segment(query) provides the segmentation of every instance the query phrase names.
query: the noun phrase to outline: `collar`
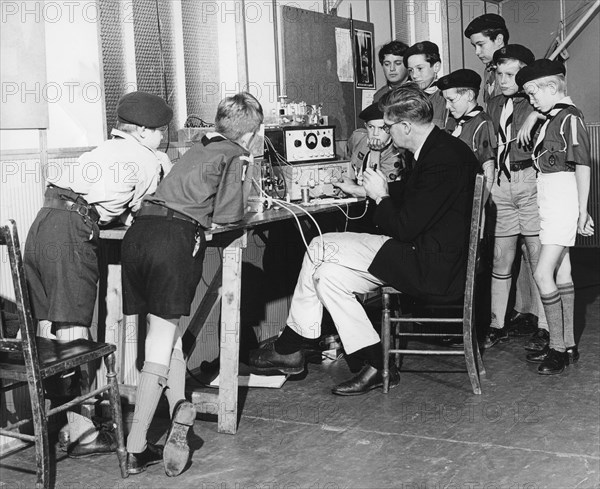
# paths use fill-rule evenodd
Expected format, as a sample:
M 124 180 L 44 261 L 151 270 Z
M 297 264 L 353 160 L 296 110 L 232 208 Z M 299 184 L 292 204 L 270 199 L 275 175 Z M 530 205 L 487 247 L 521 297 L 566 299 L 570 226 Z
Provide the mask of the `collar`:
M 139 140 L 130 134 L 114 128 L 111 131 L 111 136 L 115 139 L 123 139 L 132 142 L 136 143 L 152 152 L 154 155 L 158 152 L 150 148 L 145 145 Z
M 465 122 L 471 119 L 476 116 L 482 112 L 483 112 L 483 108 L 481 106 L 477 105 L 474 108 L 464 114 L 458 120 L 457 118 L 457 122 Z
M 545 115 L 549 115 L 554 116 L 556 115 L 562 110 L 568 106 L 574 106 L 574 104 L 570 96 L 566 96 L 555 104 Z

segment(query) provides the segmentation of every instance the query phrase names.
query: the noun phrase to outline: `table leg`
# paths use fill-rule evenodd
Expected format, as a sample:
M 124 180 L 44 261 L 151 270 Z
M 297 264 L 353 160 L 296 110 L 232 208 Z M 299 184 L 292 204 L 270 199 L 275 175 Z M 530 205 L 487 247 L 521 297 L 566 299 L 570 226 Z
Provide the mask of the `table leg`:
M 222 433 L 235 434 L 237 430 L 238 400 L 238 381 L 239 359 L 241 284 L 242 262 L 242 250 L 246 245 L 246 233 L 241 237 L 236 239 L 223 250 L 221 313 L 220 352 L 220 376 L 218 422 L 218 431 Z

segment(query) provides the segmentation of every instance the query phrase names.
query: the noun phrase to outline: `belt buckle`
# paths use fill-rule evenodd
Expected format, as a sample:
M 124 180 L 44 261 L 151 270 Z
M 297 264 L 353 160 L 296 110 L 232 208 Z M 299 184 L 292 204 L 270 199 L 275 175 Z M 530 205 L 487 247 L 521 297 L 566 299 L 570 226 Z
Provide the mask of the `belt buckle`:
M 76 212 L 81 216 L 85 218 L 89 218 L 90 217 L 89 208 L 84 206 L 80 204 L 76 204 L 77 206 Z

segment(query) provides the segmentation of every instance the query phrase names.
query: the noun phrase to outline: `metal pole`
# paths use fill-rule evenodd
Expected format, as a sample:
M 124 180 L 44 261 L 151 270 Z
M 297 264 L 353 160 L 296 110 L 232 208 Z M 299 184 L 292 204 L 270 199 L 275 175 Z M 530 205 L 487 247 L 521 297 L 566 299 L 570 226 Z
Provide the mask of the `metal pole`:
M 566 37 L 557 47 L 549 57 L 549 59 L 555 59 L 558 54 L 567 47 L 570 43 L 579 33 L 587 22 L 589 20 L 597 13 L 600 8 L 600 0 L 596 0 L 595 4 L 591 6 L 587 13 L 584 15 L 573 29 Z

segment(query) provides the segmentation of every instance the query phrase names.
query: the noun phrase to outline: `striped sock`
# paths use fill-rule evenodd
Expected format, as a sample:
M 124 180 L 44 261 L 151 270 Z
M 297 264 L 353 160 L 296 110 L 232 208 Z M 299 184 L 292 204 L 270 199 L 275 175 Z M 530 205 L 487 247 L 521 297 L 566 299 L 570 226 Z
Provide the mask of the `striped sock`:
M 146 361 L 144 364 L 137 389 L 135 410 L 131 430 L 127 439 L 127 451 L 130 453 L 141 453 L 146 449 L 147 443 L 147 432 L 154 415 L 163 390 L 167 383 L 169 368 L 161 364 Z
M 550 338 L 549 348 L 563 352 L 566 350 L 563 336 L 564 335 L 563 314 L 561 299 L 558 290 L 557 290 L 547 295 L 541 295 L 541 298 L 549 328 Z
M 557 284 L 562 303 L 562 307 L 564 326 L 564 342 L 566 347 L 570 347 L 575 346 L 574 329 L 574 284 L 572 283 Z
M 492 273 L 491 288 L 491 321 L 490 326 L 493 328 L 500 329 L 504 327 L 505 318 L 512 280 L 512 274 L 503 275 L 495 273 Z
M 186 361 L 181 350 L 175 347 L 172 352 L 167 381 L 167 387 L 165 392 L 169 405 L 170 414 L 172 418 L 174 408 L 178 401 L 185 398 Z

